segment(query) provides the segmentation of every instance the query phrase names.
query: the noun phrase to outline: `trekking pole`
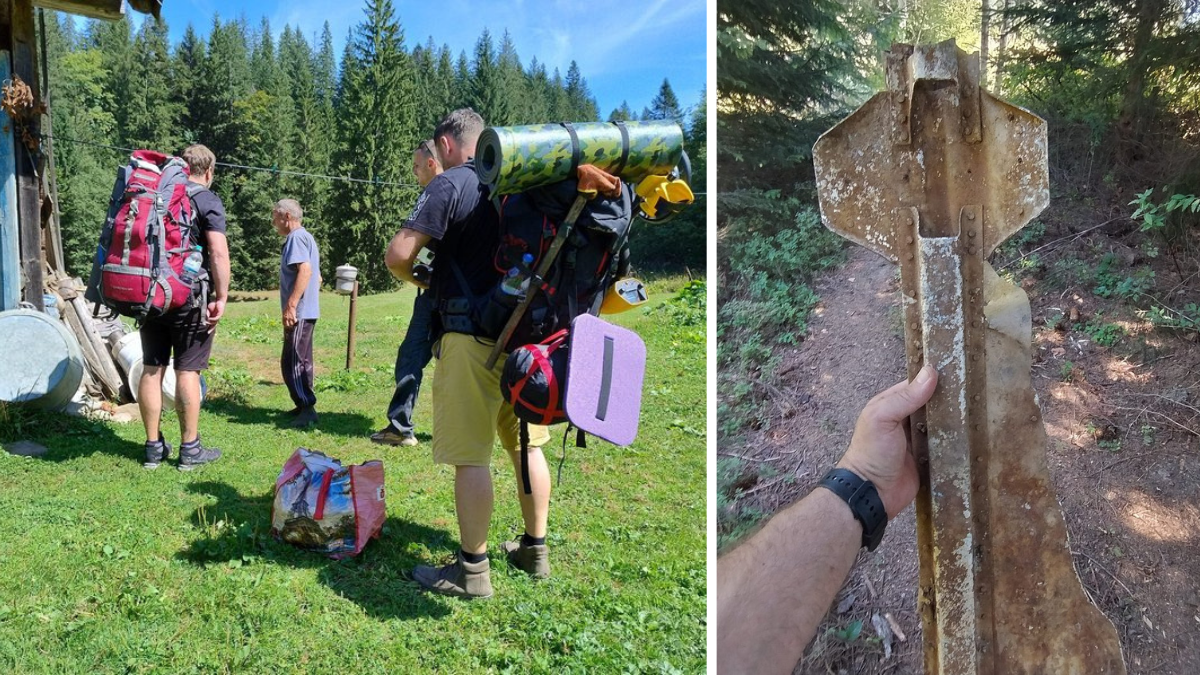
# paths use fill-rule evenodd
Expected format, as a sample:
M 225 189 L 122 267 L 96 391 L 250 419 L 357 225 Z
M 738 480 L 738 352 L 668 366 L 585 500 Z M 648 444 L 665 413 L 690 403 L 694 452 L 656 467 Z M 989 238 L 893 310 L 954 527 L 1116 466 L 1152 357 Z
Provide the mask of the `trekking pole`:
M 580 192 L 577 196 L 546 254 L 542 259 L 530 281 L 529 288 L 505 325 L 484 366 L 489 370 L 493 368 L 504 348 L 544 281 L 543 277 L 547 274 L 559 252 L 566 241 L 589 197 Z

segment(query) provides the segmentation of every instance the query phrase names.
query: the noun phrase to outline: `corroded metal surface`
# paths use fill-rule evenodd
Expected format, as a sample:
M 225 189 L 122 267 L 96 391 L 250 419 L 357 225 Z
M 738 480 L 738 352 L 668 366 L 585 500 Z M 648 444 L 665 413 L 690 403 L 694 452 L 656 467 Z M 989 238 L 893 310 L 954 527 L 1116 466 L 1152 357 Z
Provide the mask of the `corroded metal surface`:
M 952 41 L 929 46 L 894 45 L 887 62 L 887 88 L 823 136 L 813 150 L 823 219 L 830 229 L 900 264 L 905 309 L 906 353 L 910 378 L 927 362 L 939 368 L 939 385 L 928 405 L 912 417 L 912 441 L 922 479 L 917 501 L 920 590 L 927 674 L 1007 675 L 1011 673 L 1121 674 L 1125 671 L 1114 628 L 1083 594 L 1070 557 L 1065 528 L 1046 469 L 1044 429 L 1030 382 L 1030 321 L 1028 300 L 1022 291 L 999 280 L 985 260 L 995 247 L 1035 217 L 1049 203 L 1045 123 L 1041 119 L 978 88 L 978 57 L 961 52 Z

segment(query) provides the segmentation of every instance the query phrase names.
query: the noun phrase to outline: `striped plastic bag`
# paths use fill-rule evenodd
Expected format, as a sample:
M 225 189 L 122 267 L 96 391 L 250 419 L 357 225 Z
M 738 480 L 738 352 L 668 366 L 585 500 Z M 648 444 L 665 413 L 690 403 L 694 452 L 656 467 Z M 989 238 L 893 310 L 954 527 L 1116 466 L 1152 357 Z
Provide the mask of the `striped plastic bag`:
M 357 555 L 370 539 L 379 537 L 386 515 L 383 466 L 381 460 L 372 460 L 360 465 L 345 466 L 338 460 L 305 448 L 297 448 L 285 464 L 276 482 L 270 531 L 277 539 L 306 550 L 322 553 L 336 559 Z

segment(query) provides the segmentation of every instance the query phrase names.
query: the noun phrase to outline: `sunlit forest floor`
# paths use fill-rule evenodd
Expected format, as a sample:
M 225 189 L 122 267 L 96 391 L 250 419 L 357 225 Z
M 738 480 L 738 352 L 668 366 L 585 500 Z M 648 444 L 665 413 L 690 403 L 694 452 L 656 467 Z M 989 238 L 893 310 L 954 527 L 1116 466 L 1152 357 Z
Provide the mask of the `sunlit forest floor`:
M 1033 318 L 1033 379 L 1049 437 L 1048 465 L 1067 524 L 1071 552 L 1084 590 L 1116 627 L 1129 672 L 1187 675 L 1200 672 L 1200 349 L 1196 333 L 1153 326 L 1144 313 L 1151 295 L 1158 304 L 1181 308 L 1200 301 L 1196 235 L 1173 255 L 1162 249 L 1150 258 L 1127 208 L 1099 209 L 1082 200 L 1056 195 L 1049 210 L 995 254 L 990 262 L 1030 295 Z M 722 444 L 723 527 L 760 520 L 807 493 L 848 444 L 858 412 L 872 395 L 904 377 L 903 338 L 895 267 L 864 249 L 852 247 L 847 263 L 817 279 L 815 288 L 822 301 L 812 314 L 804 341 L 783 353 L 776 389 L 767 399 L 760 422 Z M 864 553 L 795 672 L 805 674 L 921 673 L 922 669 L 914 516 L 911 508 L 889 525 L 887 537 L 876 553 Z

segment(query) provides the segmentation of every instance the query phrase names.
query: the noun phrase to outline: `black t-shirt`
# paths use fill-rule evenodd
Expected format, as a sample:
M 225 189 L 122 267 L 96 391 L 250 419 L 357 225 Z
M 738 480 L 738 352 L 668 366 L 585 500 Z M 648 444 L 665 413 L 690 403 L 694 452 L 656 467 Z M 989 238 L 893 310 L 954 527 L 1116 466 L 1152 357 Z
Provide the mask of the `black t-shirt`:
M 199 236 L 194 240 L 201 245 L 204 258 L 204 268 L 211 271 L 210 264 L 210 253 L 206 235 L 209 232 L 226 233 L 227 227 L 225 210 L 222 202 L 218 196 L 209 189 L 189 181 L 188 185 L 195 211 L 194 214 Z
M 458 266 L 470 287 L 469 292 L 476 297 L 487 294 L 501 278 L 494 265 L 494 254 L 499 241 L 499 224 L 497 211 L 490 201 L 486 188 L 478 181 L 473 161 L 447 170 L 433 179 L 420 196 L 404 227 L 426 234 L 438 242 L 431 286 L 439 299 L 464 295 L 450 262 Z

